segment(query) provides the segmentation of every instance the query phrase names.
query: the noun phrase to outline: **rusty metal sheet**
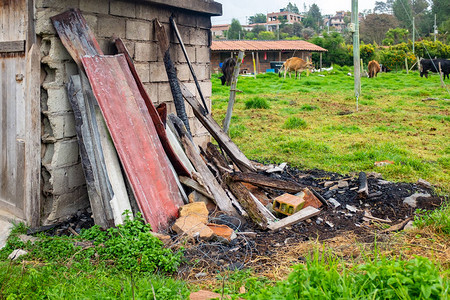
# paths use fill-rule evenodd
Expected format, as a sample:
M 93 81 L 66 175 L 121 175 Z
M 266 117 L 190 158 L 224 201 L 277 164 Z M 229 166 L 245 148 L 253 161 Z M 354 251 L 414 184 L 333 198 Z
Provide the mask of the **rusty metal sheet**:
M 168 139 L 165 128 L 164 124 L 161 119 L 158 113 L 144 87 L 138 75 L 131 57 L 122 40 L 119 38 L 114 41 L 119 52 L 120 53 L 124 54 L 129 66 L 132 73 L 135 79 L 140 92 L 145 102 L 145 104 L 152 119 L 161 142 L 171 162 L 177 173 L 181 176 L 186 176 L 191 177 L 190 173 L 178 157 L 171 145 Z
M 176 218 L 178 214 L 178 207 L 183 204 L 174 176 L 170 169 L 168 160 L 157 134 L 155 127 L 146 109 L 144 101 L 123 54 L 114 56 L 99 56 L 83 57 L 82 62 L 87 74 L 111 135 L 141 211 L 146 221 L 151 224 L 154 231 L 161 231 L 166 229 L 172 219 Z
M 72 9 L 58 15 L 51 17 L 52 22 L 63 44 L 77 64 L 78 66 L 82 67 L 80 58 L 86 55 L 92 55 L 103 54 L 101 49 L 92 32 L 89 28 L 84 18 L 78 9 Z

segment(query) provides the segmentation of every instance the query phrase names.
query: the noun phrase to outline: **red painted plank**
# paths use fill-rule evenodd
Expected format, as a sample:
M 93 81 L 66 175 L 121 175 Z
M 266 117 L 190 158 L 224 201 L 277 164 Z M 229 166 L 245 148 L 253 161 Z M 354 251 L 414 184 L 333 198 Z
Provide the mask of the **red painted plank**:
M 129 68 L 124 55 L 100 56 L 83 57 L 82 62 L 100 107 L 132 188 L 140 209 L 146 221 L 151 224 L 154 231 L 161 231 L 167 229 L 168 223 L 178 215 L 178 207 L 183 204 L 174 176 L 170 169 L 167 157 L 163 149 L 154 125 L 148 113 L 147 108 Z

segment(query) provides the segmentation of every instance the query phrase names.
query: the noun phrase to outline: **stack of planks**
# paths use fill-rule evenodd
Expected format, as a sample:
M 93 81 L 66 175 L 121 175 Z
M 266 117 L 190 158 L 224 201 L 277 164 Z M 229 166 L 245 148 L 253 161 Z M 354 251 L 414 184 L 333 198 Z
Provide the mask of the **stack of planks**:
M 176 107 L 177 115 L 167 113 L 165 106 L 155 108 L 136 72 L 132 59 L 120 38 L 115 40 L 118 55 L 103 55 L 93 34 L 88 27 L 84 18 L 78 10 L 70 10 L 51 19 L 63 43 L 79 67 L 80 75 L 72 76 L 68 88 L 70 100 L 74 110 L 81 157 L 85 174 L 94 221 L 104 228 L 123 223 L 123 212 L 133 210 L 133 198 L 137 203 L 138 209 L 155 231 L 167 231 L 170 225 L 178 215 L 178 208 L 196 199 L 186 196 L 194 191 L 204 196 L 210 203 L 210 208 L 232 216 L 249 219 L 261 228 L 275 230 L 321 213 L 318 207 L 309 206 L 281 220 L 277 219 L 270 209 L 271 202 L 281 192 L 296 193 L 304 191 L 306 187 L 291 181 L 276 179 L 262 173 L 258 173 L 254 163 L 249 160 L 232 141 L 212 117 L 202 98 L 203 106 L 177 77 L 169 53 L 170 45 L 164 27 L 155 19 L 155 27 Z M 192 107 L 194 114 L 215 140 L 218 146 L 209 143 L 204 150 L 193 142 L 186 117 L 185 102 Z M 176 23 L 171 19 L 173 30 L 177 33 Z M 185 47 L 178 33 L 180 47 Z M 318 200 L 326 204 L 317 193 Z M 189 64 L 187 53 L 183 51 Z

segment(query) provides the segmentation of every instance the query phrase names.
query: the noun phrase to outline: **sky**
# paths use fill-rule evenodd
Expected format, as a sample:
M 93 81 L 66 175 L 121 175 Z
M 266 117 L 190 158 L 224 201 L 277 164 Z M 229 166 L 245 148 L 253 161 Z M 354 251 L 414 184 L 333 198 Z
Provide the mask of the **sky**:
M 305 4 L 308 11 L 310 5 L 314 4 L 314 3 L 318 5 L 321 11 L 322 15 L 329 14 L 335 14 L 336 11 L 342 10 L 351 11 L 351 0 L 281 0 L 214 0 L 217 2 L 221 3 L 223 12 L 222 16 L 216 17 L 212 17 L 212 25 L 225 24 L 230 24 L 232 19 L 235 18 L 239 20 L 242 25 L 247 24 L 247 18 L 258 13 L 263 13 L 265 14 L 273 12 L 278 12 L 280 8 L 286 7 L 289 2 L 296 4 L 300 11 L 302 12 Z M 373 10 L 376 0 L 359 0 L 359 11 L 361 12 L 365 9 L 369 9 Z

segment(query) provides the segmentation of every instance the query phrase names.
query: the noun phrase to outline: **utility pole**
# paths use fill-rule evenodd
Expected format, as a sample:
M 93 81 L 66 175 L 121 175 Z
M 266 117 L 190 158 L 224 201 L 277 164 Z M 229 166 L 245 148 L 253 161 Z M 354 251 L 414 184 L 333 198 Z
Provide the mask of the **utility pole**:
M 359 31 L 358 0 L 352 0 L 352 10 L 351 19 L 350 30 L 353 34 L 353 52 L 354 74 L 354 85 L 355 95 L 357 102 L 357 111 L 358 109 L 358 99 L 361 93 L 361 85 L 360 62 L 360 50 Z
M 413 22 L 412 24 L 413 28 L 413 32 L 412 49 L 414 55 L 415 53 L 415 17 L 413 17 Z
M 434 42 L 436 42 L 437 29 L 436 22 L 436 13 L 434 16 Z

